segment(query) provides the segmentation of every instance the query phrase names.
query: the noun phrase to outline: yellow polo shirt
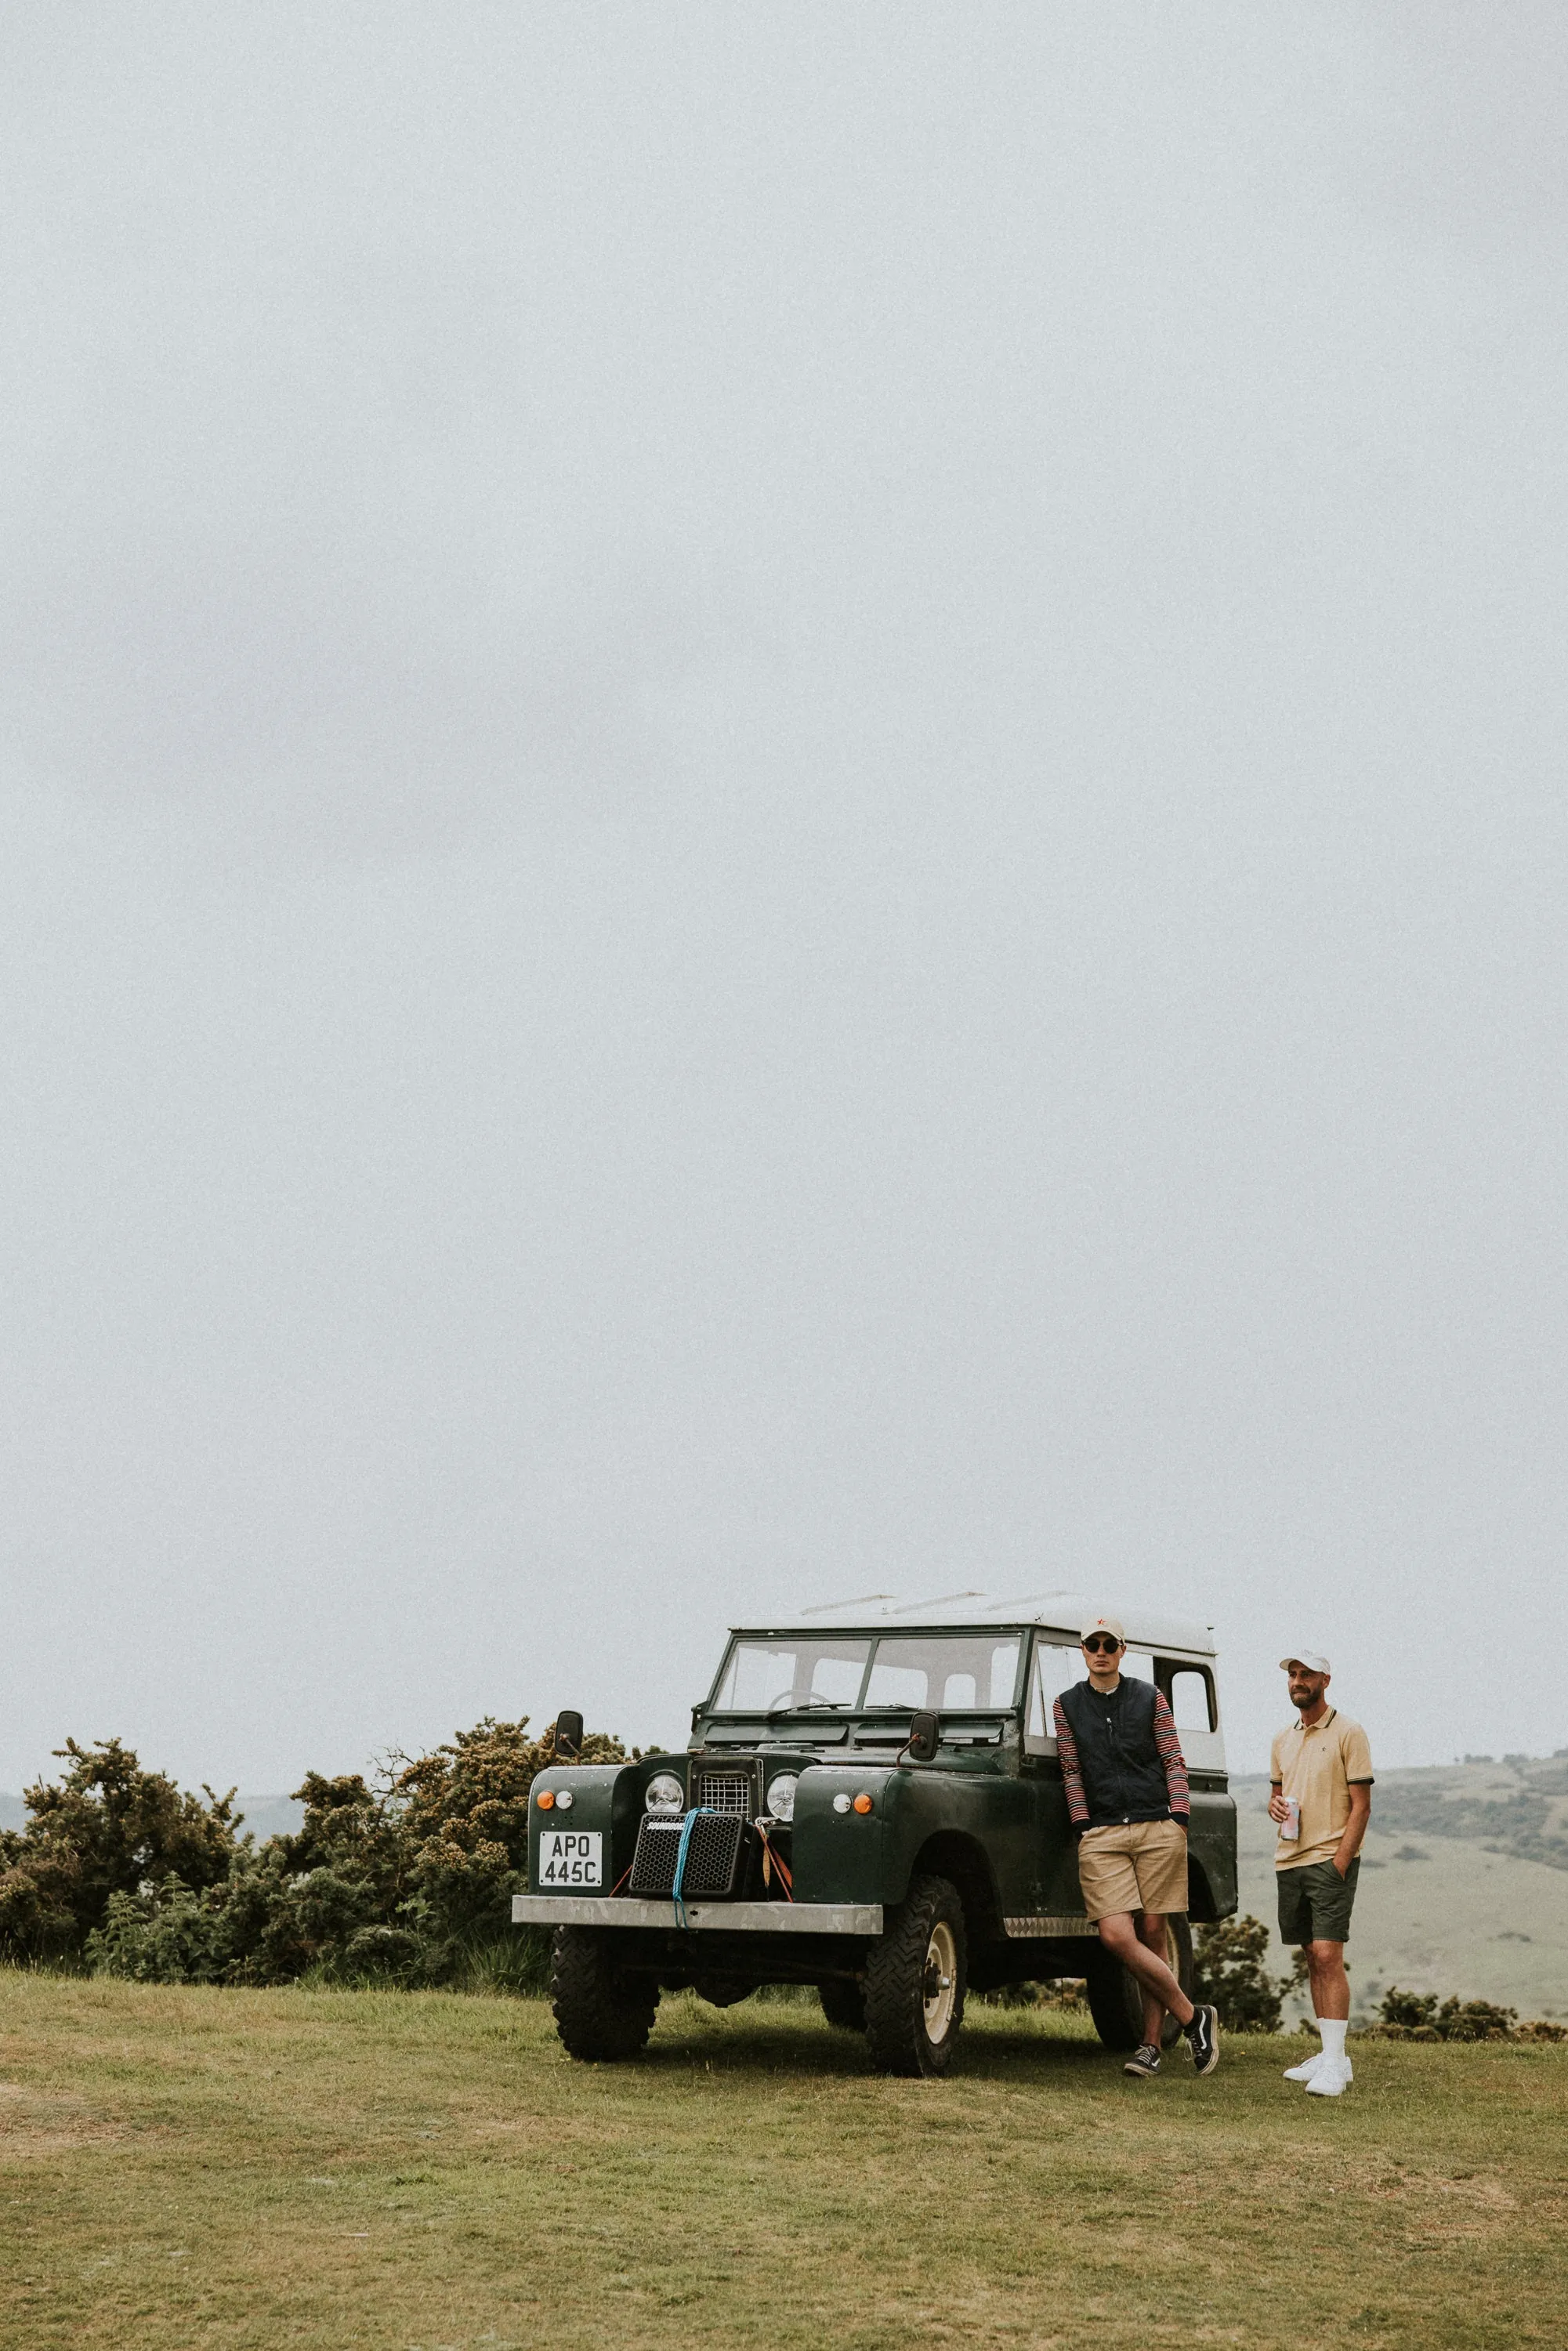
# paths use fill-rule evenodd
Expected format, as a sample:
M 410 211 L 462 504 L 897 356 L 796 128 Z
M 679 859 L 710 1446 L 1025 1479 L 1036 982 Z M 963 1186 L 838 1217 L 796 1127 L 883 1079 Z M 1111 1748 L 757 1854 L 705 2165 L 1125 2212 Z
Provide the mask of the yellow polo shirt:
M 1275 1862 L 1277 1871 L 1330 1859 L 1336 1851 L 1350 1812 L 1349 1787 L 1374 1783 L 1368 1740 L 1363 1728 L 1331 1707 L 1316 1723 L 1307 1728 L 1299 1719 L 1272 1741 L 1270 1780 L 1287 1798 L 1294 1797 L 1301 1804 L 1301 1833 L 1298 1842 L 1277 1841 Z

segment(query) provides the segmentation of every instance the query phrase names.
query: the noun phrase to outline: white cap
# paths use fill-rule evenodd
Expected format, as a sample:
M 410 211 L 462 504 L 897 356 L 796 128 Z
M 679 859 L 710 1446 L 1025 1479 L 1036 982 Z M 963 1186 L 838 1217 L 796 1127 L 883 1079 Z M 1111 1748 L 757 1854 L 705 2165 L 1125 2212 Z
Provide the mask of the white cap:
M 1327 1675 L 1332 1671 L 1327 1656 L 1312 1649 L 1298 1649 L 1291 1652 L 1280 1660 L 1281 1669 L 1288 1669 L 1292 1663 L 1299 1663 L 1313 1673 Z
M 1109 1615 L 1099 1615 L 1084 1624 L 1081 1628 L 1080 1642 L 1085 1641 L 1093 1634 L 1107 1634 L 1114 1637 L 1118 1645 L 1124 1646 L 1125 1642 L 1124 1631 L 1120 1620 Z

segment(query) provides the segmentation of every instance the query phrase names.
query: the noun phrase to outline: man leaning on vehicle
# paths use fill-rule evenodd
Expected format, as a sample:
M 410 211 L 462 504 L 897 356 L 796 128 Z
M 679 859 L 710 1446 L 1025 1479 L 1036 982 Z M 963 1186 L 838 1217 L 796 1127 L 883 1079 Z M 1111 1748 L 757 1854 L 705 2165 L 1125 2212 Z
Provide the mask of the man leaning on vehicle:
M 1299 1719 L 1272 1740 L 1269 1813 L 1281 1832 L 1275 1851 L 1281 1941 L 1305 1948 L 1314 2016 L 1322 2046 L 1317 2054 L 1285 2074 L 1315 2095 L 1339 2096 L 1354 2077 L 1345 2044 L 1351 1998 L 1343 1959 L 1359 1869 L 1359 1854 L 1369 1819 L 1373 1772 L 1365 1730 L 1327 1702 L 1330 1660 L 1319 1651 L 1302 1650 L 1281 1659 Z
M 1168 1702 L 1156 1686 L 1120 1673 L 1126 1641 L 1119 1620 L 1101 1615 L 1082 1628 L 1081 1641 L 1090 1680 L 1073 1685 L 1054 1701 L 1054 1729 L 1071 1822 L 1079 1838 L 1079 1876 L 1088 1917 L 1098 1924 L 1100 1940 L 1138 1980 L 1144 1991 L 1144 2040 L 1124 2070 L 1147 2079 L 1158 2074 L 1163 2013 L 1171 2011 L 1186 2037 L 1198 2074 L 1208 2074 L 1218 2063 L 1217 2011 L 1190 2001 L 1166 1960 L 1166 1918 L 1187 1907 L 1186 1833 L 1190 1802 L 1185 1762 Z

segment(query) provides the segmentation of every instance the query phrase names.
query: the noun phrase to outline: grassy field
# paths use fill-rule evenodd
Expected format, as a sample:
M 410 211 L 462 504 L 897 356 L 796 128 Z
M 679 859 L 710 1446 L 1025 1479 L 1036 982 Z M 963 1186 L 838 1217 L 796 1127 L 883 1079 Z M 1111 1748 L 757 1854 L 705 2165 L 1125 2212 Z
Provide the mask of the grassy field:
M 748 2004 L 722 2014 L 685 1998 L 667 2001 L 648 2061 L 632 2068 L 579 2069 L 563 2057 L 542 2004 L 456 1996 L 158 1989 L 0 1973 L 0 2340 L 23 2351 L 56 2346 L 270 2346 L 582 2351 L 659 2346 L 884 2346 L 904 2339 L 984 2346 L 1298 2346 L 1305 2334 L 1370 2348 L 1561 2345 L 1568 2210 L 1568 2050 L 1360 2044 L 1355 2088 L 1337 2104 L 1311 2101 L 1279 2079 L 1301 2043 L 1230 2040 L 1218 2074 L 1135 2085 L 1068 2021 L 1040 2011 L 974 2011 L 960 2073 L 938 2086 L 872 2078 L 857 2042 L 830 2032 L 806 2006 Z

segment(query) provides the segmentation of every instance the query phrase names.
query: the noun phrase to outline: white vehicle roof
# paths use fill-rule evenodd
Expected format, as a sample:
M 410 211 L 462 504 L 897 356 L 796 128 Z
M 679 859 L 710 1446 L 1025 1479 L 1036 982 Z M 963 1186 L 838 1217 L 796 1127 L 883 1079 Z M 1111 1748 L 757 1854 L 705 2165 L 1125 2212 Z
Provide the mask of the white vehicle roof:
M 1130 1648 L 1212 1657 L 1217 1654 L 1213 1627 L 1065 1592 L 994 1595 L 979 1591 L 965 1591 L 904 1603 L 896 1594 L 872 1594 L 801 1612 L 774 1621 L 731 1627 L 731 1632 L 809 1636 L 844 1630 L 873 1634 L 994 1625 L 1039 1626 L 1077 1646 L 1081 1625 L 1103 1613 L 1121 1619 Z

